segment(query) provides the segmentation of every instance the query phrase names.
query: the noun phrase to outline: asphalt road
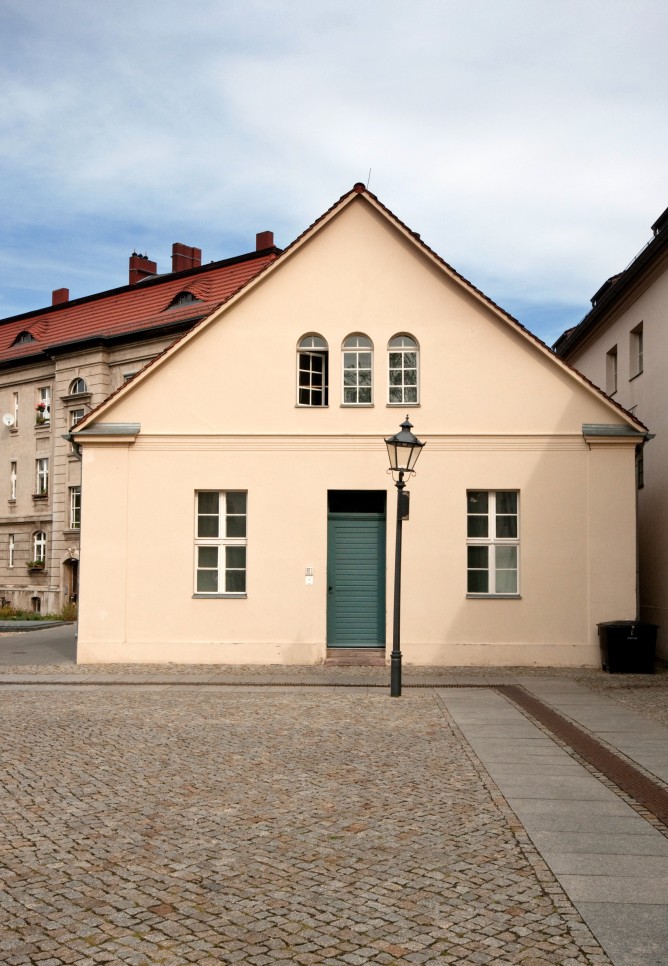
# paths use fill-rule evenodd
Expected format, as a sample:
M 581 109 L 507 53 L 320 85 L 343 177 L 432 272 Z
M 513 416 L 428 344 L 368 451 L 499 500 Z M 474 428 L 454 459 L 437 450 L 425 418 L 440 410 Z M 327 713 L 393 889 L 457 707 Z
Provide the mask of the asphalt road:
M 0 667 L 32 665 L 76 664 L 76 635 L 77 625 L 73 623 L 52 626 L 16 633 L 3 632 L 0 636 Z

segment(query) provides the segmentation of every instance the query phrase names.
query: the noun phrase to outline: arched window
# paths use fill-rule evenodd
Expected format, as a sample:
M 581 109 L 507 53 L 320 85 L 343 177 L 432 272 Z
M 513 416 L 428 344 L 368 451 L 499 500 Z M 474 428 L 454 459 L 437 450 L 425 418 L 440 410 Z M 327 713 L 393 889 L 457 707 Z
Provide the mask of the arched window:
M 72 381 L 69 390 L 69 394 L 72 395 L 84 394 L 88 392 L 88 388 L 86 383 L 84 379 L 79 377 Z
M 328 405 L 328 345 L 325 339 L 315 333 L 302 338 L 298 344 L 297 377 L 297 397 L 298 405 L 309 407 L 323 407 Z
M 33 561 L 44 564 L 46 560 L 46 541 L 47 539 L 45 531 L 36 531 L 33 536 Z
M 389 354 L 389 386 L 388 403 L 401 405 L 410 404 L 417 404 L 419 400 L 419 348 L 415 338 L 406 334 L 399 334 L 391 339 L 388 346 Z
M 361 333 L 347 337 L 343 343 L 343 390 L 342 397 L 344 405 L 368 405 L 373 402 L 372 393 L 372 379 L 373 345 L 370 339 Z

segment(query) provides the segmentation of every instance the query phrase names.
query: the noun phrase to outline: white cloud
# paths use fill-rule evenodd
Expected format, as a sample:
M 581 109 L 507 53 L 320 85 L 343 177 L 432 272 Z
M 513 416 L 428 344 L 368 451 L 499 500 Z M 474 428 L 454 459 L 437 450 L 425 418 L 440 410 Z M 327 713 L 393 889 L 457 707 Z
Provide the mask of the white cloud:
M 417 0 L 413 5 L 395 0 L 205 0 L 189 5 L 171 0 L 93 4 L 72 0 L 22 2 L 5 0 L 0 17 L 0 171 L 7 200 L 0 235 L 0 287 L 9 306 L 12 290 L 29 289 L 15 311 L 37 307 L 32 286 L 44 283 L 44 303 L 52 286 L 48 270 L 37 280 L 29 265 L 52 263 L 54 234 L 61 233 L 59 286 L 78 263 L 101 266 L 82 293 L 123 283 L 126 240 L 139 234 L 166 254 L 177 230 L 186 242 L 206 246 L 205 257 L 222 257 L 250 247 L 255 230 L 274 228 L 278 244 L 286 244 L 356 181 L 371 178 L 370 188 L 440 254 L 496 298 L 529 307 L 536 327 L 541 305 L 553 328 L 555 308 L 581 307 L 606 276 L 624 266 L 649 236 L 649 226 L 665 206 L 666 93 L 663 46 L 668 14 L 659 0 L 562 0 Z M 17 243 L 32 250 L 24 278 L 12 255 Z

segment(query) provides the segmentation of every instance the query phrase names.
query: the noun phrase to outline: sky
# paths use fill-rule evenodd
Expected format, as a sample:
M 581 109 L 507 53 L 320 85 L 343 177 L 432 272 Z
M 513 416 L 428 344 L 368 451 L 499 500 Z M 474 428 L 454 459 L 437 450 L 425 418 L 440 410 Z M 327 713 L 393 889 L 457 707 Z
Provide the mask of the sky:
M 254 250 L 256 231 L 272 230 L 278 247 L 285 247 L 357 182 L 362 182 L 441 257 L 548 344 L 583 317 L 603 280 L 623 269 L 651 238 L 650 227 L 668 205 L 668 74 L 664 65 L 668 10 L 665 0 L 233 0 L 105 0 L 0 0 L 0 319 L 50 305 L 52 289 L 67 287 L 73 299 L 127 284 L 129 254 L 142 251 L 169 272 L 173 241 L 202 248 L 204 263 Z

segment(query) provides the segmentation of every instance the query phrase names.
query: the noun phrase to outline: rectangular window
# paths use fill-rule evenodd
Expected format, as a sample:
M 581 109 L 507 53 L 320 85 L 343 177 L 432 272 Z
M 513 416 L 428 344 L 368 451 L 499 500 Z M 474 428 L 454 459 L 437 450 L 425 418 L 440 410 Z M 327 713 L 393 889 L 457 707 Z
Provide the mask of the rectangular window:
M 49 471 L 49 458 L 40 458 L 36 460 L 36 495 L 45 495 L 48 493 Z
M 630 334 L 630 379 L 636 376 L 643 372 L 643 324 L 641 323 L 633 329 Z
M 19 408 L 19 393 L 14 391 L 13 396 L 13 409 L 14 421 L 13 428 L 18 428 Z
M 298 355 L 298 397 L 299 405 L 315 407 L 328 406 L 328 381 L 327 362 L 328 358 L 326 353 L 300 351 Z
M 467 594 L 477 596 L 517 596 L 519 592 L 519 539 L 518 492 L 509 490 L 489 491 L 467 491 Z
M 17 462 L 13 461 L 10 464 L 10 500 L 16 501 L 17 496 Z
M 617 352 L 617 345 L 606 353 L 606 391 L 609 395 L 613 395 L 617 390 L 618 367 Z
M 36 406 L 36 425 L 46 425 L 50 423 L 50 418 L 51 412 L 50 408 L 51 392 L 50 387 L 40 387 L 38 390 L 38 398 Z
M 15 544 L 15 536 L 12 532 L 8 536 L 8 564 L 9 568 L 14 568 Z
M 69 504 L 70 508 L 69 515 L 69 529 L 80 529 L 81 511 L 81 486 L 73 486 L 69 488 L 70 499 Z
M 195 592 L 199 595 L 246 595 L 247 511 L 247 493 L 243 491 L 198 491 L 196 495 Z

